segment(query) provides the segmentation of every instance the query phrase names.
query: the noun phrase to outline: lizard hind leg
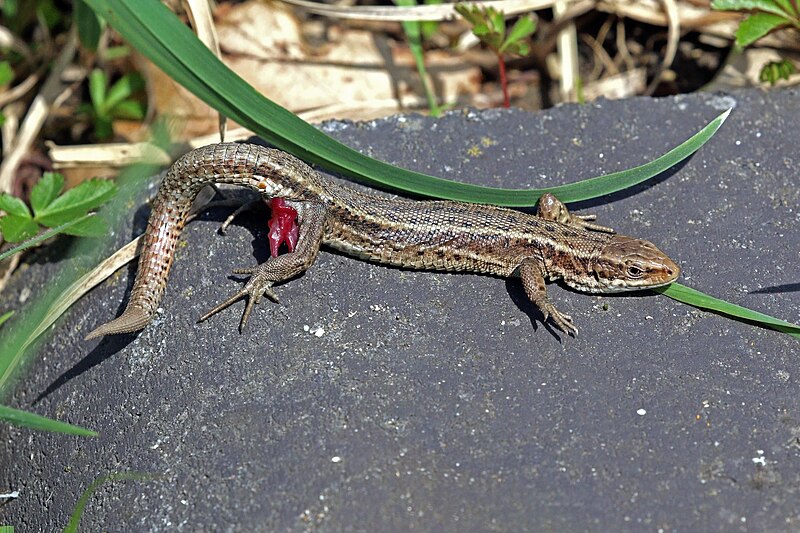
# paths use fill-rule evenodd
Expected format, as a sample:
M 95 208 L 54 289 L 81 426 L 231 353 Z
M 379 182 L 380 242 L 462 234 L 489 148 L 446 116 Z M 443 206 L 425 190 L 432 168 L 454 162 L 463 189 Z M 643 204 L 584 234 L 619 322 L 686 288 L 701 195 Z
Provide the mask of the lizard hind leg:
M 298 238 L 294 251 L 277 257 L 270 257 L 267 261 L 256 267 L 235 269 L 233 274 L 243 274 L 251 276 L 243 288 L 202 316 L 197 322 L 202 322 L 241 299 L 248 299 L 239 327 L 241 333 L 255 305 L 259 303 L 264 295 L 278 303 L 278 298 L 272 288 L 274 284 L 287 280 L 308 269 L 317 257 L 325 229 L 325 207 L 311 203 L 291 202 L 289 206 L 297 210 Z
M 203 322 L 215 314 L 225 309 L 242 298 L 247 298 L 247 303 L 240 322 L 239 331 L 243 330 L 254 307 L 260 302 L 262 297 L 266 295 L 275 302 L 279 304 L 279 300 L 272 287 L 275 281 L 283 281 L 270 279 L 272 276 L 268 270 L 257 267 L 246 269 L 234 269 L 233 274 L 249 274 L 251 277 L 246 284 L 244 288 L 216 306 L 201 317 L 197 322 Z M 260 266 L 266 266 L 266 263 Z

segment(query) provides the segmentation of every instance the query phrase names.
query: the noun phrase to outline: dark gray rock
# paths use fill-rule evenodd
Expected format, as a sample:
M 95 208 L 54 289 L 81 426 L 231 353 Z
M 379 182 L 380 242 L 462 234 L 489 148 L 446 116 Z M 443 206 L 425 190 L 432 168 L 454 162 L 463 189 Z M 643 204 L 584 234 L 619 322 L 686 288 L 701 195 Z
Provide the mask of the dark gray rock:
M 559 308 L 572 315 L 582 334 L 564 339 L 542 324 L 516 282 L 469 275 L 452 275 L 389 269 L 326 252 L 305 275 L 276 289 L 285 305 L 261 304 L 243 335 L 236 331 L 243 303 L 203 324 L 194 323 L 203 311 L 239 286 L 226 277 L 230 269 L 265 259 L 264 215 L 246 218 L 223 238 L 215 230 L 226 212 L 214 211 L 186 229 L 159 318 L 139 334 L 88 343 L 81 340 L 88 331 L 122 311 L 135 271 L 130 267 L 78 303 L 59 326 L 15 394 L 12 405 L 98 430 L 101 437 L 86 439 L 0 426 L 0 491 L 20 490 L 20 497 L 0 506 L 0 522 L 17 526 L 19 531 L 50 531 L 64 527 L 80 493 L 97 477 L 120 471 L 152 472 L 159 478 L 104 484 L 89 502 L 82 523 L 86 531 L 346 531 L 369 530 L 473 531 L 573 530 L 622 531 L 787 531 L 800 529 L 800 363 L 797 338 L 734 321 L 649 294 L 614 297 L 583 295 L 552 285 L 549 291 Z M 467 182 L 510 187 L 555 185 L 627 168 L 649 161 L 690 136 L 723 110 L 735 107 L 723 129 L 686 164 L 630 191 L 579 205 L 622 233 L 653 240 L 681 264 L 684 284 L 791 321 L 799 322 L 800 202 L 796 126 L 800 120 L 800 92 L 786 90 L 619 101 L 562 107 L 534 114 L 517 111 L 454 112 L 438 120 L 407 115 L 363 124 L 329 123 L 323 129 L 367 154 L 413 169 Z M 14 281 L 10 295 L 45 282 L 49 266 L 35 265 Z M 135 229 L 120 230 L 121 240 L 142 229 L 142 215 Z

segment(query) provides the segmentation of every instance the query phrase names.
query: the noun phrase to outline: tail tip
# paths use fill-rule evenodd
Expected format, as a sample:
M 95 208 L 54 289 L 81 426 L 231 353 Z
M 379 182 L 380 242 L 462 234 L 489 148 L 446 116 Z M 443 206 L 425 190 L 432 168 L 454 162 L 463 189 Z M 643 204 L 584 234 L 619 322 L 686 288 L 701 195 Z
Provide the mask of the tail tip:
M 143 309 L 138 307 L 129 307 L 120 317 L 101 325 L 89 333 L 84 339 L 86 341 L 103 336 L 135 332 L 144 328 L 150 320 L 150 314 Z

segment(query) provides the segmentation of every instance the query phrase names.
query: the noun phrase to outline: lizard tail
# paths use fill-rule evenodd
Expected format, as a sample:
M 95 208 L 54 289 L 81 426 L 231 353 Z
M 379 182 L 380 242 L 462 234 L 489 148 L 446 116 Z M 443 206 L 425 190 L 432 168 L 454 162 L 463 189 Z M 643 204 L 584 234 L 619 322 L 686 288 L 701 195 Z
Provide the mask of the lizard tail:
M 144 328 L 149 322 L 151 318 L 151 314 L 139 307 L 133 306 L 129 306 L 121 316 L 96 328 L 85 337 L 85 341 L 105 335 L 115 334 L 130 333 Z

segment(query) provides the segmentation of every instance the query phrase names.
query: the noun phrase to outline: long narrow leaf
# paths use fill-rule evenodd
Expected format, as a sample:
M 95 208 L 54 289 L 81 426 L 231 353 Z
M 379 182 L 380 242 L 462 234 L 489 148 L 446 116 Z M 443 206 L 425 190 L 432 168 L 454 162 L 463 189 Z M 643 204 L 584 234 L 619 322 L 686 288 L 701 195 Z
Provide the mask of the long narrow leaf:
M 217 110 L 281 148 L 303 159 L 342 173 L 420 195 L 449 199 L 509 206 L 533 206 L 540 195 L 554 189 L 499 189 L 458 183 L 399 168 L 367 157 L 335 140 L 306 123 L 284 108 L 265 98 L 216 58 L 169 10 L 156 0 L 85 0 L 130 43 L 179 83 Z M 671 152 L 651 163 L 623 173 L 616 173 L 593 182 L 591 195 L 580 192 L 580 184 L 564 187 L 562 200 L 568 202 L 582 200 L 617 190 L 645 180 L 673 166 L 704 144 L 720 126 L 727 114 L 723 114 L 682 146 L 690 149 Z
M 678 283 L 673 283 L 667 286 L 654 289 L 654 291 L 669 297 L 677 301 L 703 309 L 711 310 L 730 317 L 762 324 L 767 327 L 783 332 L 800 339 L 800 326 L 770 316 L 711 296 Z
M 80 496 L 78 500 L 68 523 L 62 532 L 67 533 L 77 533 L 79 530 L 79 525 L 84 511 L 91 497 L 96 490 L 105 483 L 121 481 L 140 480 L 146 480 L 156 478 L 156 474 L 133 472 L 122 472 L 105 475 L 97 479 L 89 485 Z
M 0 420 L 16 425 L 23 426 L 39 430 L 84 436 L 97 436 L 96 432 L 77 426 L 55 420 L 29 412 L 0 405 Z

